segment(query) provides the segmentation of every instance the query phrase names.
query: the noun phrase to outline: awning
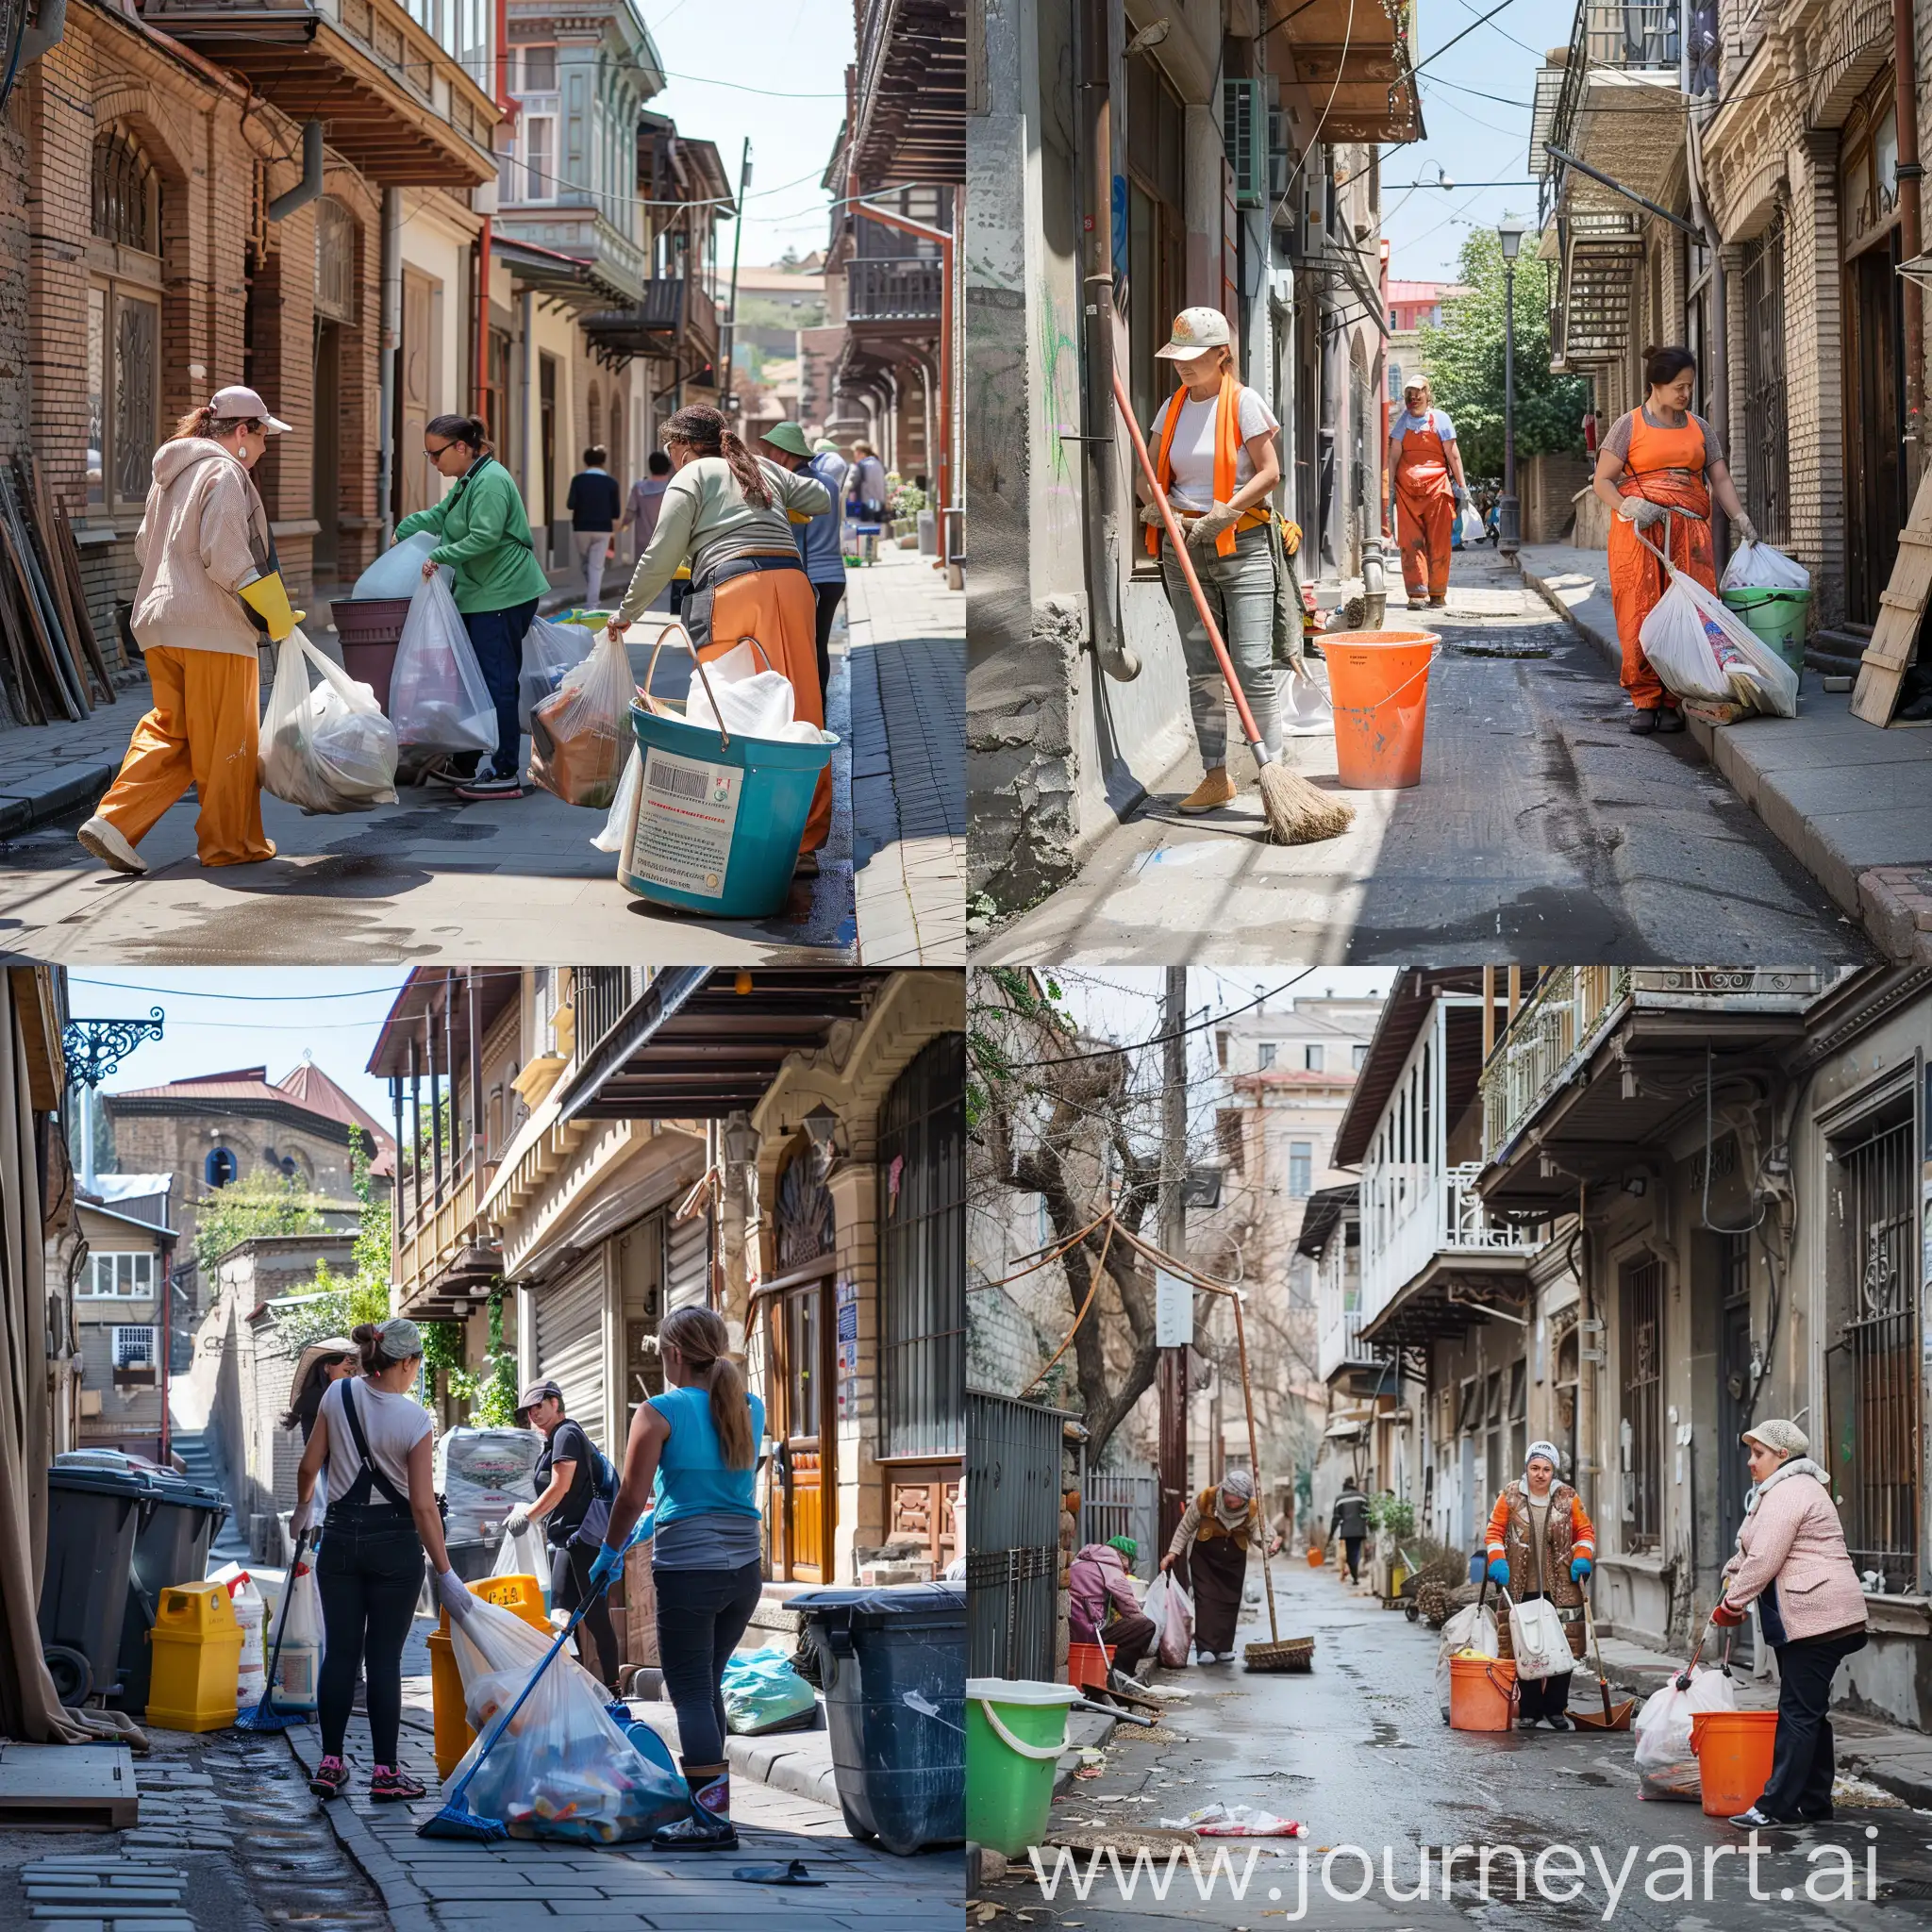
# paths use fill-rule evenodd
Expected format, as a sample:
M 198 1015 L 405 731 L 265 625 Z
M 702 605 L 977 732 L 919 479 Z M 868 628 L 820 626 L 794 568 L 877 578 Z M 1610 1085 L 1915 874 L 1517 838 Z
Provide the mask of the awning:
M 1473 1327 L 1486 1325 L 1491 1318 L 1484 1301 L 1491 1300 L 1503 1315 L 1521 1320 L 1519 1310 L 1511 1305 L 1515 1291 L 1526 1282 L 1534 1252 L 1527 1249 L 1498 1249 L 1472 1253 L 1436 1256 L 1370 1321 L 1363 1323 L 1359 1340 L 1390 1347 L 1425 1347 L 1438 1340 L 1460 1340 Z
M 1368 1423 L 1361 1418 L 1343 1418 L 1330 1424 L 1324 1432 L 1324 1440 L 1341 1440 L 1358 1439 L 1366 1433 Z

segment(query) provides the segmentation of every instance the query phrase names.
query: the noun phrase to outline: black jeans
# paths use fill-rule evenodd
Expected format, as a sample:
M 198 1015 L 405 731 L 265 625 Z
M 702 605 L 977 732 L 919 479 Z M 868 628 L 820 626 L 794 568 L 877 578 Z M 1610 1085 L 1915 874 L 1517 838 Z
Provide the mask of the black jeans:
M 411 1514 L 385 1504 L 358 1507 L 336 1503 L 327 1511 L 315 1569 L 325 1631 L 325 1656 L 317 1690 L 324 1754 L 341 1755 L 359 1667 L 366 1677 L 368 1717 L 375 1764 L 396 1765 L 402 1704 L 401 1658 L 424 1580 L 426 1557 Z
M 677 1715 L 682 1760 L 687 1767 L 719 1765 L 724 1761 L 725 1716 L 722 1693 L 722 1674 L 758 1602 L 761 1585 L 760 1563 L 755 1559 L 736 1570 L 654 1568 L 658 1636 L 665 1689 Z
M 1346 1569 L 1351 1581 L 1358 1581 L 1360 1554 L 1364 1538 L 1358 1536 L 1342 1538 Z
M 815 649 L 820 681 L 822 703 L 829 681 L 829 640 L 838 608 L 845 594 L 846 584 L 842 581 L 835 583 L 816 581 L 813 585 L 816 611 Z
M 1518 1720 L 1538 1719 L 1566 1714 L 1568 1707 L 1573 1673 L 1565 1672 L 1541 1680 L 1518 1680 L 1520 1696 L 1517 1713 Z
M 552 1551 L 551 1591 L 553 1605 L 573 1612 L 589 1593 L 590 1572 L 598 1547 L 575 1541 Z M 597 1653 L 597 1675 L 611 1690 L 616 1689 L 620 1660 L 619 1648 L 608 1607 L 608 1591 L 600 1592 L 585 1616 L 578 1629 L 589 1632 Z
M 1866 1646 L 1863 1632 L 1839 1638 L 1788 1641 L 1775 1649 L 1781 1676 L 1773 1767 L 1770 1780 L 1757 1801 L 1757 1808 L 1770 1818 L 1785 1821 L 1822 1815 L 1830 1806 L 1835 1772 L 1834 1735 L 1827 1714 L 1831 1683 L 1842 1659 Z
M 537 613 L 538 599 L 499 610 L 465 613 L 462 619 L 497 712 L 498 740 L 493 767 L 498 775 L 512 775 L 521 772 L 521 729 L 518 718 L 518 691 L 523 642 Z M 482 754 L 458 754 L 454 761 L 458 770 L 475 771 Z

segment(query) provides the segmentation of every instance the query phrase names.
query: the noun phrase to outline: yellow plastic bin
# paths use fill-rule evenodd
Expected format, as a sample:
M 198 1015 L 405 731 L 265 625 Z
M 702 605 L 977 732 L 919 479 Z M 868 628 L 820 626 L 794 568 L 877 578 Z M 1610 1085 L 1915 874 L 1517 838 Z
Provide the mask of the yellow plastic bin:
M 170 1586 L 162 1590 L 149 1639 L 153 1654 L 144 1723 L 149 1726 L 190 1732 L 203 1732 L 233 1725 L 238 1713 L 238 1679 L 243 1635 L 225 1584 L 205 1581 Z
M 454 1656 L 447 1608 L 441 1613 L 438 1629 L 425 1640 L 431 1661 L 434 1750 L 439 1777 L 446 1780 L 476 1737 L 468 1722 L 460 1673 Z M 512 1574 L 474 1580 L 467 1586 L 474 1595 L 509 1610 L 547 1637 L 553 1635 L 539 1579 L 529 1574 Z

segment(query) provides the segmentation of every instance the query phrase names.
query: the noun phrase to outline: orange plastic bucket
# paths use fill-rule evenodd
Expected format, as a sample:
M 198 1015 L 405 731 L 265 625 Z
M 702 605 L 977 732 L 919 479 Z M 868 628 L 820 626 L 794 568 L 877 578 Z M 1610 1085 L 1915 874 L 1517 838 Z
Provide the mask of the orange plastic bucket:
M 1312 1546 L 1307 1552 L 1307 1562 L 1311 1569 L 1321 1569 L 1324 1564 L 1326 1553 L 1324 1548 Z
M 1108 1674 L 1113 1654 L 1112 1649 L 1102 1644 L 1072 1641 L 1069 1648 L 1068 1668 L 1068 1682 L 1076 1689 L 1096 1688 L 1105 1690 L 1108 1686 Z
M 1518 1695 L 1514 1661 L 1489 1657 L 1450 1658 L 1451 1678 L 1451 1725 L 1453 1729 L 1478 1732 L 1508 1731 L 1513 1722 Z
M 1691 1723 L 1691 1749 L 1698 1759 L 1703 1810 L 1706 1815 L 1729 1818 L 1757 1804 L 1771 1777 L 1778 1712 L 1773 1710 L 1694 1713 Z
M 1438 634 L 1414 630 L 1333 633 L 1320 640 L 1329 671 L 1329 692 L 1334 711 L 1339 779 L 1343 788 L 1372 790 L 1413 788 L 1421 779 L 1430 667 L 1441 646 Z

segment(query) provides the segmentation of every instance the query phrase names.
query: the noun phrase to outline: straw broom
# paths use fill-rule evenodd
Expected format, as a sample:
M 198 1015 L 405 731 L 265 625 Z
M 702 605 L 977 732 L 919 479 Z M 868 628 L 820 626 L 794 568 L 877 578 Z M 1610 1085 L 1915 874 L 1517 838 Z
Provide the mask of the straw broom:
M 1280 1640 L 1267 1548 L 1269 1528 L 1264 1517 L 1259 1525 L 1263 1576 L 1272 1639 L 1268 1643 L 1248 1642 L 1243 1649 L 1244 1667 L 1250 1671 L 1309 1671 L 1312 1666 L 1313 1638 Z M 1241 1298 L 1236 1293 L 1233 1302 L 1252 1471 L 1255 1486 L 1255 1507 L 1257 1517 L 1263 1517 L 1262 1489 L 1246 1348 Z
M 1331 796 L 1273 758 L 1263 744 L 1167 497 L 1159 484 L 1118 369 L 1113 373 L 1113 389 L 1119 413 L 1129 433 L 1141 475 L 1149 489 L 1234 702 L 1246 741 L 1259 769 L 1259 786 L 1269 842 L 1290 845 L 1316 842 L 1339 836 L 1352 825 L 1356 811 L 1351 804 Z

